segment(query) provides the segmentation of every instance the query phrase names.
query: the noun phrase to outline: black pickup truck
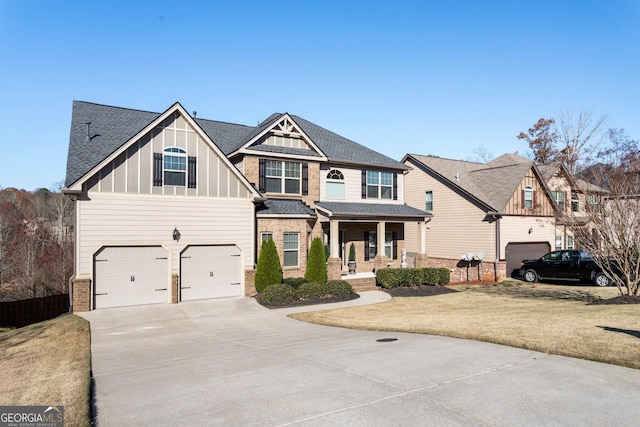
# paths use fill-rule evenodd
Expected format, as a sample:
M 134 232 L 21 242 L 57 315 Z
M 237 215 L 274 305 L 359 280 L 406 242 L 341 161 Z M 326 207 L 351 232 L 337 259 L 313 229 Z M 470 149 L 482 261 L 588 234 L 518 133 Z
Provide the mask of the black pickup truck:
M 560 250 L 548 253 L 540 258 L 535 260 L 523 260 L 520 270 L 520 275 L 528 282 L 536 282 L 540 279 L 571 281 L 590 281 L 599 286 L 608 286 L 613 283 L 602 271 L 602 270 L 593 260 L 589 253 L 581 250 Z

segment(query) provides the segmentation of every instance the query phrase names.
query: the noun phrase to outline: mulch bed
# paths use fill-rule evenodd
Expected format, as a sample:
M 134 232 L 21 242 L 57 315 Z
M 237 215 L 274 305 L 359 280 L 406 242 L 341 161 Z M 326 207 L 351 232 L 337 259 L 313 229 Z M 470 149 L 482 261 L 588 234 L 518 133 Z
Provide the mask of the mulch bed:
M 640 296 L 621 295 L 616 297 L 608 299 L 597 300 L 590 303 L 590 305 L 611 305 L 634 304 L 640 304 Z
M 389 294 L 394 297 L 404 297 L 427 296 L 439 295 L 443 294 L 452 293 L 458 292 L 458 291 L 443 286 L 435 285 L 427 285 L 423 286 L 416 286 L 398 287 L 387 289 L 381 289 Z
M 303 300 L 296 301 L 290 304 L 277 304 L 279 305 L 268 304 L 261 302 L 259 294 L 256 298 L 256 301 L 265 307 L 272 309 L 295 307 L 302 306 L 320 304 L 332 303 L 346 301 L 356 299 L 360 297 L 357 293 L 352 293 L 354 294 L 333 296 L 315 299 L 311 299 Z

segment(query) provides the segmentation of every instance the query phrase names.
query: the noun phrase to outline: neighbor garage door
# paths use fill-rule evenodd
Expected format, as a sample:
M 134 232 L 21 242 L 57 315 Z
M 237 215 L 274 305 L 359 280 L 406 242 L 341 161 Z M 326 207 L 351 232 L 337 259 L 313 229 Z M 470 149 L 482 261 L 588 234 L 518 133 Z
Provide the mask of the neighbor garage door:
M 94 260 L 95 269 L 94 300 L 94 308 L 100 308 L 160 303 L 168 303 L 168 294 L 169 284 L 167 252 L 161 247 L 105 247 L 95 255 Z
M 536 259 L 549 252 L 550 250 L 550 246 L 548 242 L 526 243 L 517 243 L 509 242 L 506 247 L 506 270 L 507 277 L 514 277 L 518 275 L 518 271 L 521 265 L 521 262 L 526 259 Z M 515 275 L 511 274 L 515 271 Z
M 188 246 L 181 256 L 181 301 L 234 296 L 241 296 L 242 292 L 241 279 L 243 272 L 241 264 L 241 253 L 238 247 L 234 245 L 228 245 L 214 246 Z

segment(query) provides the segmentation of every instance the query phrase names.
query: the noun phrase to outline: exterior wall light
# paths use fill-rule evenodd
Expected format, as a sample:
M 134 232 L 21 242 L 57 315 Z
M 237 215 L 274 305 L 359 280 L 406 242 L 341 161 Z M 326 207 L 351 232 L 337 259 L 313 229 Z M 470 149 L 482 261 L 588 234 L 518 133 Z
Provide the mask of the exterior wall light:
M 176 226 L 176 228 L 174 228 L 172 235 L 174 241 L 179 242 L 181 235 L 179 231 Z
M 529 227 L 528 234 L 532 234 L 533 230 L 534 229 L 530 228 Z M 175 235 L 175 230 L 174 232 L 174 237 Z

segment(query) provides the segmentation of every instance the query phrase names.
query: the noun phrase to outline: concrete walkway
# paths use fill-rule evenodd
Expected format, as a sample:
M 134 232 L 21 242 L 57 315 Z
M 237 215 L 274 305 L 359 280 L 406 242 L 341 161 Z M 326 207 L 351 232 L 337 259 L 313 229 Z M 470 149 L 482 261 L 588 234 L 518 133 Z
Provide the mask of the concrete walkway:
M 250 298 L 227 299 L 98 310 L 82 315 L 91 322 L 96 423 L 100 426 L 144 425 L 165 426 L 185 425 L 256 426 L 398 426 L 453 425 L 472 426 L 557 425 L 568 426 L 637 425 L 640 418 L 640 371 L 491 344 L 427 335 L 349 330 L 303 323 L 262 307 Z

